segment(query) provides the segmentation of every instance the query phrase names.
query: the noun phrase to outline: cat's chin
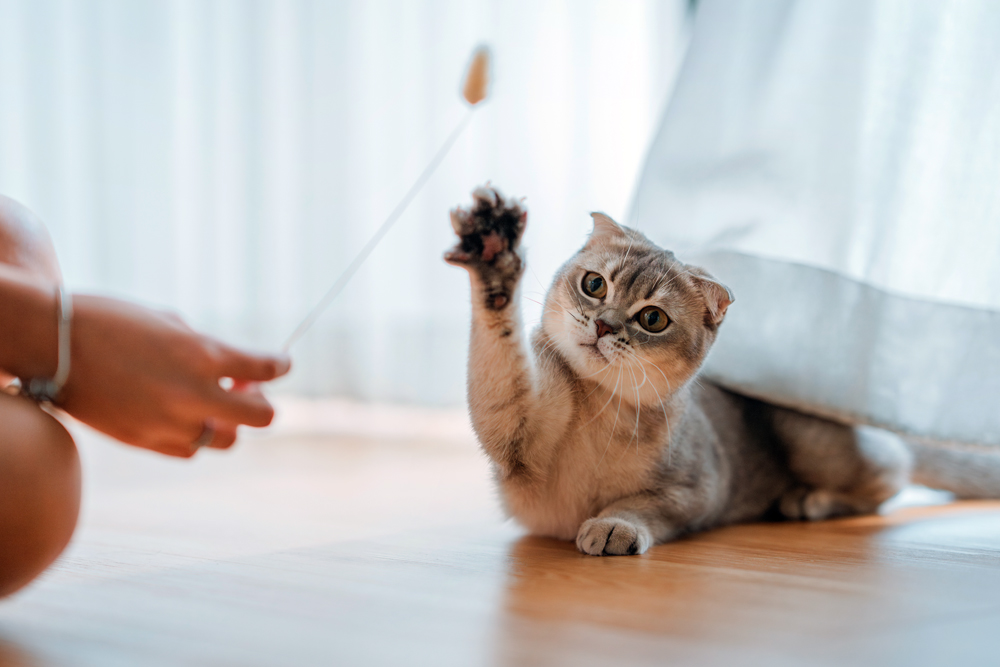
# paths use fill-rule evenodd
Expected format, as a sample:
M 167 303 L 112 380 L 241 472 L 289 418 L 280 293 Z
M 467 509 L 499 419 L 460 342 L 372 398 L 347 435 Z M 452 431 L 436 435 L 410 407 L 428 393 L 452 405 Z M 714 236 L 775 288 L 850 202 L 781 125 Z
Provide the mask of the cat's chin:
M 579 347 L 582 348 L 587 359 L 595 362 L 599 362 L 603 365 L 606 365 L 609 361 L 607 357 L 600 349 L 597 344 L 579 343 Z
M 575 373 L 582 378 L 595 378 L 611 366 L 609 359 L 595 344 L 588 344 L 584 342 L 575 342 L 565 341 L 557 344 L 557 348 Z

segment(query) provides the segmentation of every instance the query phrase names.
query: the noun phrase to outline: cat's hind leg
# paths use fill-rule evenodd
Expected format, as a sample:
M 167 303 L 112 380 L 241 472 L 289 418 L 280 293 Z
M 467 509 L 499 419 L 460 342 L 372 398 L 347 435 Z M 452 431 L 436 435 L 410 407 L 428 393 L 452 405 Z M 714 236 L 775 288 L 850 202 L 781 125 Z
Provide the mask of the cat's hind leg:
M 773 431 L 786 449 L 789 466 L 798 483 L 781 497 L 778 508 L 785 517 L 793 519 L 818 520 L 839 516 L 875 513 L 882 503 L 898 493 L 908 481 L 912 467 L 912 456 L 900 437 L 886 431 L 864 426 L 849 426 L 786 409 L 774 408 Z

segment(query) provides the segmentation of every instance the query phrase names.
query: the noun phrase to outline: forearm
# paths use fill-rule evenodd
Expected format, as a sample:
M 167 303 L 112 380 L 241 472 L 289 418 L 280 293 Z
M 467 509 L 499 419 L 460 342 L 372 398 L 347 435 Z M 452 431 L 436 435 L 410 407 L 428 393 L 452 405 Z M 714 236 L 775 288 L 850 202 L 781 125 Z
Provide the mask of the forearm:
M 52 377 L 56 371 L 58 338 L 55 288 L 42 283 L 23 270 L 4 264 L 0 264 L 0 369 L 21 378 Z

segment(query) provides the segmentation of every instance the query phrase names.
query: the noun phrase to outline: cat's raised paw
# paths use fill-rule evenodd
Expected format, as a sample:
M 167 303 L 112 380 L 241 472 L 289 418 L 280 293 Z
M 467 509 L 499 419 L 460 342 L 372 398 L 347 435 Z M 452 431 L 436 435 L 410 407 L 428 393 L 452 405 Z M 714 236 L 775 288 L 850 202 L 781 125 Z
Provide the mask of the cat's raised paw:
M 512 293 L 523 272 L 524 264 L 518 251 L 521 238 L 525 230 L 527 215 L 518 201 L 504 198 L 497 189 L 487 185 L 473 191 L 473 205 L 468 208 L 459 207 L 451 211 L 451 221 L 454 230 L 459 237 L 459 243 L 445 254 L 445 260 L 451 264 L 464 267 L 480 278 L 484 294 L 484 303 L 489 310 L 503 310 L 510 302 Z
M 576 544 L 581 552 L 596 556 L 619 555 L 636 555 L 644 553 L 651 544 L 651 536 L 647 527 L 619 518 L 590 518 L 582 524 L 578 532 Z
M 473 192 L 473 205 L 468 208 L 457 207 L 451 211 L 452 227 L 460 239 L 459 244 L 444 256 L 450 263 L 463 265 L 476 263 L 495 264 L 503 260 L 508 251 L 516 252 L 525 228 L 527 215 L 517 200 L 505 198 L 496 188 L 487 185 L 476 188 Z

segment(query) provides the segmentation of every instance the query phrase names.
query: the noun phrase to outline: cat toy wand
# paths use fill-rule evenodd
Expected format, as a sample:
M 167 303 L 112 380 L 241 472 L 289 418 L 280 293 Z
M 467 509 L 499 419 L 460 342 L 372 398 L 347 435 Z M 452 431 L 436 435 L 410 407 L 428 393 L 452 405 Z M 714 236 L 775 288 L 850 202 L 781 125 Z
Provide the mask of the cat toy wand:
M 451 133 L 427 166 L 383 223 L 323 297 L 291 334 L 283 346 L 283 352 L 288 352 L 292 345 L 300 339 L 316 321 L 323 312 L 343 290 L 353 276 L 390 229 L 399 219 L 436 170 L 470 121 L 479 104 L 487 98 L 489 83 L 490 53 L 487 47 L 479 46 L 474 53 L 466 74 L 462 95 L 470 107 L 468 111 Z

